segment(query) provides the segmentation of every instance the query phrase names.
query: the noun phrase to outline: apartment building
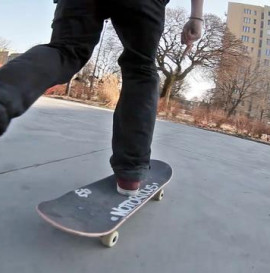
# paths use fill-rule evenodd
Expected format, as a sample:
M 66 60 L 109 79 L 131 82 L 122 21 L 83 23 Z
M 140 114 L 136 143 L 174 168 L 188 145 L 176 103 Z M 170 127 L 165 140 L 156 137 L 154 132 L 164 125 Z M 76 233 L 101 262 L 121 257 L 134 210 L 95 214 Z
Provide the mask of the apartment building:
M 270 67 L 270 6 L 258 6 L 246 4 L 229 2 L 228 6 L 227 21 L 227 25 L 230 30 L 237 38 L 241 39 L 244 45 L 245 49 L 250 55 L 254 62 L 259 62 L 265 65 Z M 241 103 L 237 110 L 238 113 L 245 114 L 252 117 L 260 118 L 260 108 L 259 103 L 255 97 L 246 100 Z
M 255 60 L 261 61 L 267 65 L 270 65 L 270 6 L 259 6 L 236 3 L 229 2 L 228 9 L 227 23 L 228 27 L 233 34 L 237 37 L 242 40 L 247 50 Z

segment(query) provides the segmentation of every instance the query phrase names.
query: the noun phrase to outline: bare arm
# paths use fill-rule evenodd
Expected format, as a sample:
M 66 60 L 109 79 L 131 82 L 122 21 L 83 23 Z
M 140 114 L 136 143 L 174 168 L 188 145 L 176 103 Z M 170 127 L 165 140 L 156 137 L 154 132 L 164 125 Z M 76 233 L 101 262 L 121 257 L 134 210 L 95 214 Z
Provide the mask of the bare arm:
M 202 18 L 203 16 L 203 6 L 204 0 L 191 0 L 191 17 L 193 17 Z
M 194 42 L 200 39 L 202 34 L 203 18 L 203 6 L 204 0 L 191 0 L 191 15 L 190 19 L 186 24 L 184 27 L 182 34 L 182 44 L 186 44 L 188 48 L 191 48 Z

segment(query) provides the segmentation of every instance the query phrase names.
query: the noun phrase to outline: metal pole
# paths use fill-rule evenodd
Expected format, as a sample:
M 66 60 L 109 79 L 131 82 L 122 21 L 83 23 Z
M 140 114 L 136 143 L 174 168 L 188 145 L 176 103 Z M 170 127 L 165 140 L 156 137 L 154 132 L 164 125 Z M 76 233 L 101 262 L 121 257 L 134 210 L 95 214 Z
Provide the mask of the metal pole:
M 100 44 L 98 52 L 97 57 L 94 68 L 91 80 L 90 87 L 90 92 L 92 92 L 94 81 L 94 79 L 96 71 L 97 66 L 100 53 L 104 37 L 105 31 L 106 33 L 107 24 L 109 20 L 105 20 L 105 24 L 103 32 L 101 37 Z

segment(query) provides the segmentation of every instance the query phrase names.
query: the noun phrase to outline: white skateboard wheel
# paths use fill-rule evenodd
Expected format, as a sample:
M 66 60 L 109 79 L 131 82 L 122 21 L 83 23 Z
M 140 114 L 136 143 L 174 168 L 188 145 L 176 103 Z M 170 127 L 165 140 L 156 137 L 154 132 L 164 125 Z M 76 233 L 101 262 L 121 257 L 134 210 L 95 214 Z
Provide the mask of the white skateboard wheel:
M 103 245 L 107 247 L 111 247 L 115 246 L 119 238 L 119 234 L 118 231 L 115 231 L 111 233 L 102 237 L 101 236 L 101 241 Z
M 159 201 L 161 201 L 163 199 L 164 195 L 164 191 L 162 188 L 161 191 L 160 189 L 154 197 L 154 200 Z

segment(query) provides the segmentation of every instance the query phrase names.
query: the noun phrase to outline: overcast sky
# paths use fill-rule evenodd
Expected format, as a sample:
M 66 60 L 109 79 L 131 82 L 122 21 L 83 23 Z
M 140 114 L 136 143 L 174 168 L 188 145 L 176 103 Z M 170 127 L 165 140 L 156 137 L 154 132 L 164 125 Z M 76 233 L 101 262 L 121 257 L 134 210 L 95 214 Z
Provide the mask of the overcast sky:
M 10 41 L 11 48 L 17 52 L 23 52 L 33 46 L 40 43 L 46 43 L 50 40 L 51 31 L 50 27 L 53 17 L 55 6 L 52 0 L 0 0 L 0 9 L 1 13 L 0 20 L 0 37 L 4 38 Z M 223 18 L 227 9 L 228 1 L 224 0 L 205 0 L 205 12 L 209 13 L 213 13 Z M 178 6 L 183 7 L 188 11 L 190 11 L 190 0 L 171 0 L 168 6 L 170 7 L 174 7 Z M 240 1 L 230 1 L 233 2 L 247 3 L 257 5 L 270 5 L 270 0 L 246 0 Z M 196 85 L 196 81 L 193 79 L 194 85 Z
M 15 51 L 22 52 L 35 44 L 48 42 L 50 38 L 51 29 L 50 27 L 55 7 L 52 0 L 0 0 L 0 9 L 1 13 L 0 20 L 0 36 L 10 41 L 11 42 L 11 46 Z M 228 1 L 224 0 L 205 0 L 205 12 L 209 13 L 213 13 L 223 17 L 227 9 Z M 171 0 L 168 6 L 180 6 L 189 11 L 190 9 L 190 0 Z M 258 5 L 270 5 L 270 0 L 247 0 L 243 1 L 240 0 L 231 2 L 237 2 L 248 3 Z

